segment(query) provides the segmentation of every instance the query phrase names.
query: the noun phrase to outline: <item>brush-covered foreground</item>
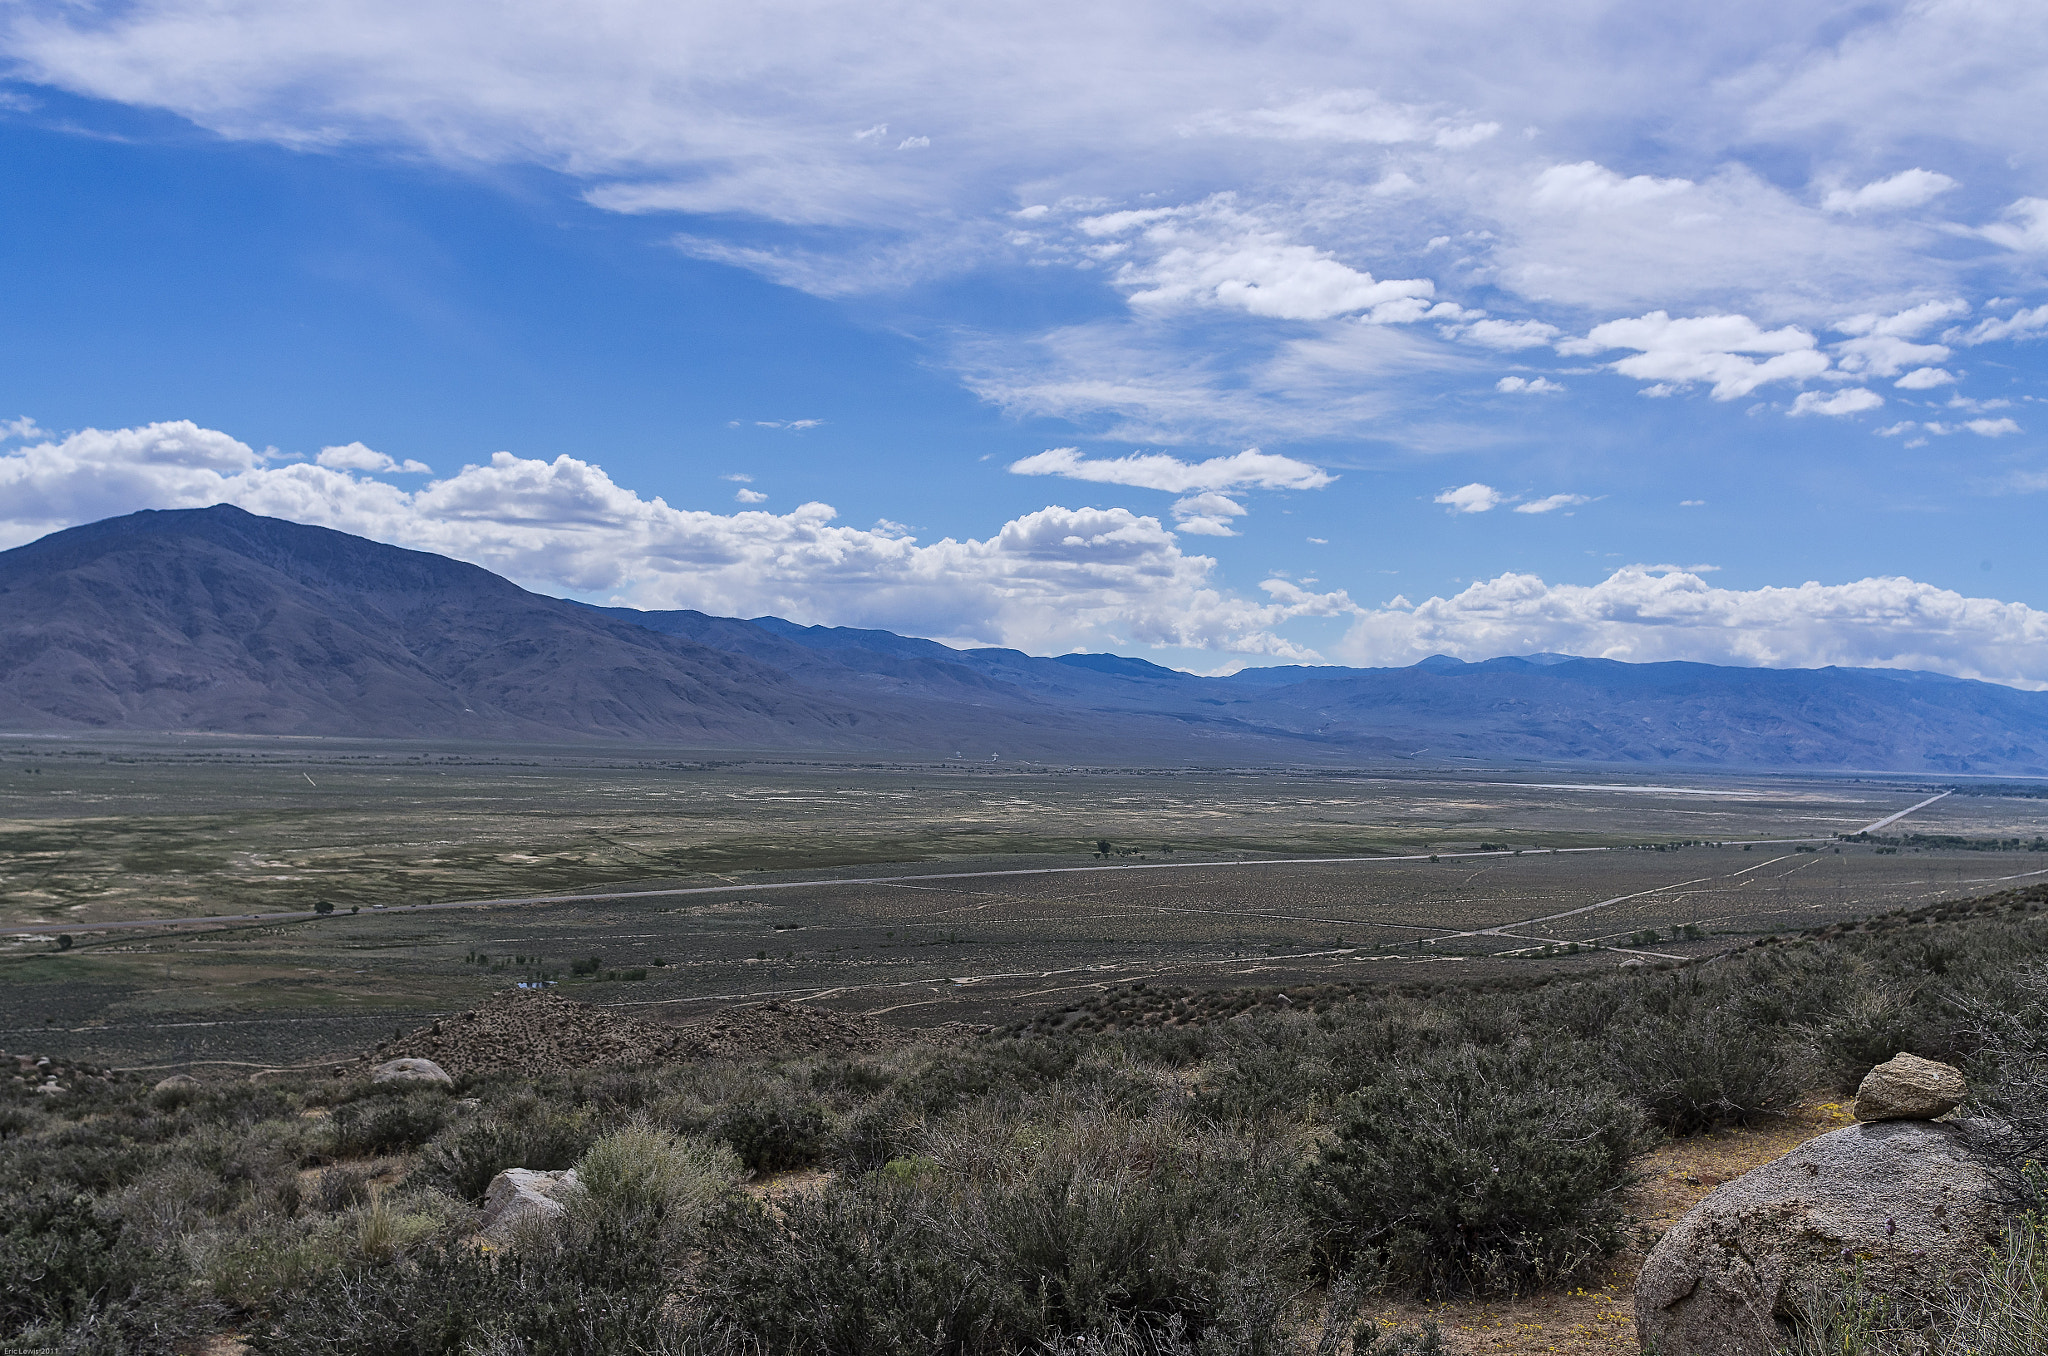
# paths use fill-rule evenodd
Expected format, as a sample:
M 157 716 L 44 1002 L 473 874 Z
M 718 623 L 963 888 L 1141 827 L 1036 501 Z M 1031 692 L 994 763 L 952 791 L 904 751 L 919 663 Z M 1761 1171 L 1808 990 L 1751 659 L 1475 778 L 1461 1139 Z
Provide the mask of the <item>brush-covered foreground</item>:
M 2045 1324 L 2039 1180 L 2022 1171 L 2048 1144 L 2048 888 L 1912 916 L 1892 916 L 1670 970 L 1643 968 L 1514 988 L 1298 989 L 1281 996 L 1122 988 L 1067 1016 L 982 1038 L 841 1056 L 466 1075 L 453 1092 L 317 1078 L 151 1088 L 142 1078 L 76 1078 L 60 1092 L 35 1091 L 40 1074 L 0 1082 L 0 1342 L 58 1353 L 188 1352 L 230 1330 L 261 1352 L 371 1356 L 533 1356 L 588 1353 L 1421 1352 L 1439 1349 L 1429 1333 L 1387 1333 L 1357 1317 L 1374 1295 L 1499 1295 L 1567 1285 L 1617 1253 L 1635 1226 L 1624 1205 L 1640 1157 L 1657 1139 L 1773 1117 L 1809 1086 L 1851 1090 L 1871 1065 L 1902 1049 L 1965 1066 L 1979 1092 L 1975 1110 L 2007 1118 L 2015 1221 L 2009 1253 L 1954 1303 L 1986 1336 L 1968 1349 L 2004 1352 L 1991 1338 Z M 576 1167 L 581 1185 L 561 1223 L 486 1245 L 477 1235 L 481 1194 L 499 1169 Z M 1890 1356 L 1946 1337 L 1873 1298 L 1815 1308 L 1813 1349 Z

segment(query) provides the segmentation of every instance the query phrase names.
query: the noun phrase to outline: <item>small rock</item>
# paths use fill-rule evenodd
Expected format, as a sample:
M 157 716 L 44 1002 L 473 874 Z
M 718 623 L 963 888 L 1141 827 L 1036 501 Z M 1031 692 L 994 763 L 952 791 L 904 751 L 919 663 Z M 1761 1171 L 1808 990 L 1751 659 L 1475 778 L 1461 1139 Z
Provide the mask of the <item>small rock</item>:
M 1893 1120 L 1933 1120 L 1955 1109 L 1967 1097 L 1967 1085 L 1961 1073 L 1951 1066 L 1903 1052 L 1872 1069 L 1859 1086 L 1854 1106 L 1855 1119 L 1865 1122 Z
M 436 1062 L 421 1058 L 400 1058 L 377 1066 L 372 1073 L 372 1082 L 376 1084 L 393 1083 L 420 1083 L 452 1087 L 455 1079 Z
M 564 1216 L 567 1209 L 560 1198 L 577 1185 L 575 1169 L 553 1172 L 511 1168 L 499 1172 L 488 1185 L 482 1212 L 483 1235 L 494 1242 L 510 1242 L 522 1228 L 551 1222 Z
M 198 1079 L 188 1074 L 173 1074 L 157 1082 L 152 1089 L 153 1094 L 187 1090 L 198 1090 L 202 1085 Z

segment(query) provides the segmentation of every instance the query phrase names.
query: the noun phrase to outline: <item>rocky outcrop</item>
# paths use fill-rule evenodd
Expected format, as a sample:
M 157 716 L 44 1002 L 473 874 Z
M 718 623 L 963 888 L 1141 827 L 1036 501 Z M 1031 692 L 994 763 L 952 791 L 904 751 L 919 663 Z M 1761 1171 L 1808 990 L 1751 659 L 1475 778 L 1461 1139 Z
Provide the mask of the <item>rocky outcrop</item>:
M 487 1240 L 501 1244 L 512 1242 L 523 1229 L 550 1224 L 566 1215 L 565 1199 L 578 1183 L 575 1169 L 551 1172 L 512 1168 L 499 1172 L 488 1185 L 482 1212 L 482 1233 Z
M 1991 1179 L 1974 1154 L 1975 1125 L 1896 1119 L 1856 1125 L 1816 1138 L 1780 1159 L 1716 1189 L 1656 1244 L 1639 1277 L 1635 1303 L 1637 1332 L 1645 1351 L 1664 1356 L 1770 1356 L 1788 1336 L 1785 1325 L 1808 1295 L 1839 1285 L 1838 1272 L 1859 1263 L 1869 1288 L 1904 1301 L 1932 1294 L 1946 1275 L 1974 1267 L 2000 1235 Z
M 1859 1086 L 1853 1110 L 1857 1121 L 1872 1122 L 1900 1119 L 1933 1120 L 1954 1110 L 1969 1094 L 1963 1075 L 1952 1066 L 1902 1052 L 1872 1069 Z
M 399 1058 L 380 1064 L 372 1072 L 371 1079 L 374 1084 L 413 1083 L 450 1087 L 454 1085 L 454 1078 L 435 1061 L 422 1058 Z

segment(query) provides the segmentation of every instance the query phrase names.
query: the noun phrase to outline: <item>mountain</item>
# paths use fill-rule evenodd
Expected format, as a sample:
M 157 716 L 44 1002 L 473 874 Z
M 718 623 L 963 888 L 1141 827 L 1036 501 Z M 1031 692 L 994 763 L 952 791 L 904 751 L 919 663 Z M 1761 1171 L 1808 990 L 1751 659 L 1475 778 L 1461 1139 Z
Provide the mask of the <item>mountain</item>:
M 1210 679 L 1115 655 L 1034 656 L 1006 648 L 959 649 L 890 632 L 593 606 L 536 595 L 473 565 L 223 507 L 135 514 L 60 532 L 0 555 L 0 727 L 538 740 L 629 740 L 678 747 L 779 749 L 1041 760 L 1352 763 L 1400 758 L 1603 762 L 2004 774 L 2048 774 L 2048 695 L 1924 673 L 1869 669 L 1765 670 L 1683 663 L 1633 664 L 1550 653 L 1469 663 L 1441 655 L 1404 668 L 1281 667 Z

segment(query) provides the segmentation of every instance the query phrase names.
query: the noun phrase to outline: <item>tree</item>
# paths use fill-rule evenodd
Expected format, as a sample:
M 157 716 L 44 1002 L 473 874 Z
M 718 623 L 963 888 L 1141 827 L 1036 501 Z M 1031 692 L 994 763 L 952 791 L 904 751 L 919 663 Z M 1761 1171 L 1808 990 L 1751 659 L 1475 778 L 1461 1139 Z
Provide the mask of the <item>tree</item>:
M 1096 843 L 1097 853 L 1104 857 L 1109 856 L 1112 850 L 1112 842 L 1106 838 L 1099 838 Z
M 318 914 L 324 916 L 332 914 L 335 907 L 331 901 L 321 900 L 314 905 L 314 911 Z
M 67 951 L 73 948 L 74 938 L 69 934 L 59 934 L 56 939 L 58 951 Z

